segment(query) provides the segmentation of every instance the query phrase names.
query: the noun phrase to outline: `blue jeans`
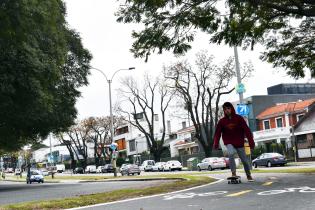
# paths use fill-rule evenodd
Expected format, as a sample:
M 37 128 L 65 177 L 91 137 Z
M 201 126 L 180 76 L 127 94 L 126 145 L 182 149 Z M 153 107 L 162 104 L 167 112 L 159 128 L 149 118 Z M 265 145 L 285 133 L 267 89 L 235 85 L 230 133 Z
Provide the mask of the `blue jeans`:
M 249 162 L 248 161 L 248 157 L 247 159 L 244 147 L 240 148 L 235 148 L 232 144 L 228 144 L 227 146 L 226 144 L 229 159 L 229 163 L 230 167 L 232 173 L 236 173 L 236 166 L 235 159 L 234 157 L 236 153 L 237 153 L 243 164 L 246 175 L 249 176 L 251 175 Z

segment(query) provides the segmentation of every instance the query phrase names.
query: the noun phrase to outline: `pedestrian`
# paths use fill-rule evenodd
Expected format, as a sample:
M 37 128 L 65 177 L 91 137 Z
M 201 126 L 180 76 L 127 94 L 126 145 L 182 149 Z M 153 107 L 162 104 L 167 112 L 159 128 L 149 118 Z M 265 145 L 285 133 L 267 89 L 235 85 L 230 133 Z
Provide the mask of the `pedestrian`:
M 245 151 L 244 146 L 245 140 L 245 136 L 247 137 L 250 148 L 253 149 L 255 146 L 252 133 L 246 123 L 242 116 L 236 114 L 233 106 L 230 102 L 226 102 L 223 104 L 224 118 L 220 119 L 217 125 L 214 137 L 213 149 L 218 149 L 221 136 L 222 135 L 223 142 L 227 149 L 229 160 L 230 169 L 232 173 L 232 176 L 236 176 L 236 167 L 234 155 L 237 153 L 243 164 L 245 172 L 247 176 L 248 181 L 254 181 L 251 175 L 250 166 Z

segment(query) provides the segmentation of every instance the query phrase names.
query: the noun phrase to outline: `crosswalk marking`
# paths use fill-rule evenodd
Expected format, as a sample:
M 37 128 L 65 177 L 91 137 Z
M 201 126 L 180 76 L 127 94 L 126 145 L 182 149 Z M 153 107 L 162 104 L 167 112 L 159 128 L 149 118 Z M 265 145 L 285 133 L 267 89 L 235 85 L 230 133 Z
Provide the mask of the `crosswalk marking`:
M 233 197 L 242 195 L 250 192 L 254 190 L 244 190 L 246 191 L 242 191 L 235 193 L 227 195 L 227 197 Z
M 265 182 L 265 183 L 261 185 L 265 186 L 268 186 L 272 184 L 274 182 Z

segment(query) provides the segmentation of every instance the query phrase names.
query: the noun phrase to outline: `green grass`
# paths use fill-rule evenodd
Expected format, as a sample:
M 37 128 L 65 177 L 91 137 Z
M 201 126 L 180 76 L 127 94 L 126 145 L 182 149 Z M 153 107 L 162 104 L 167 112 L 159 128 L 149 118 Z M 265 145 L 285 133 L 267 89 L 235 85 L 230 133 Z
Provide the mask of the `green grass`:
M 162 177 L 169 178 L 175 178 L 176 181 L 169 183 L 163 184 L 158 186 L 145 188 L 141 189 L 125 189 L 102 193 L 93 194 L 89 195 L 83 195 L 75 197 L 63 199 L 44 201 L 40 201 L 30 202 L 18 204 L 13 204 L 4 206 L 0 206 L 0 209 L 7 210 L 21 209 L 26 210 L 49 209 L 63 209 L 89 205 L 114 201 L 126 199 L 157 194 L 170 192 L 180 190 L 213 182 L 215 180 L 211 178 L 205 176 L 187 175 L 166 175 Z
M 256 173 L 315 173 L 315 168 L 298 168 L 294 169 L 279 169 L 265 170 L 255 169 L 251 172 Z

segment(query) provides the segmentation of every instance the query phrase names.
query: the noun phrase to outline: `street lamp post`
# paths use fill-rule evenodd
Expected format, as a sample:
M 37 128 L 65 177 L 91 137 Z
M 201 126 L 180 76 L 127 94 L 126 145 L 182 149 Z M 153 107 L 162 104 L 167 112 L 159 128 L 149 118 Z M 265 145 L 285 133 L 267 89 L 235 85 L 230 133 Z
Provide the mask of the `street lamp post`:
M 110 79 L 109 80 L 105 73 L 101 70 L 93 67 L 90 67 L 90 68 L 98 71 L 105 77 L 107 82 L 108 82 L 109 88 L 109 92 L 110 110 L 110 127 L 111 139 L 111 143 L 113 143 L 114 130 L 113 125 L 113 119 L 112 106 L 111 89 L 111 84 L 114 77 L 117 72 L 124 70 L 134 70 L 135 68 L 136 67 L 131 67 L 124 69 L 120 69 L 116 70 Z M 114 172 L 114 174 L 115 178 L 117 176 L 116 163 L 116 159 L 117 157 L 113 158 L 112 159 L 113 166 Z M 113 152 L 112 153 L 113 155 Z

